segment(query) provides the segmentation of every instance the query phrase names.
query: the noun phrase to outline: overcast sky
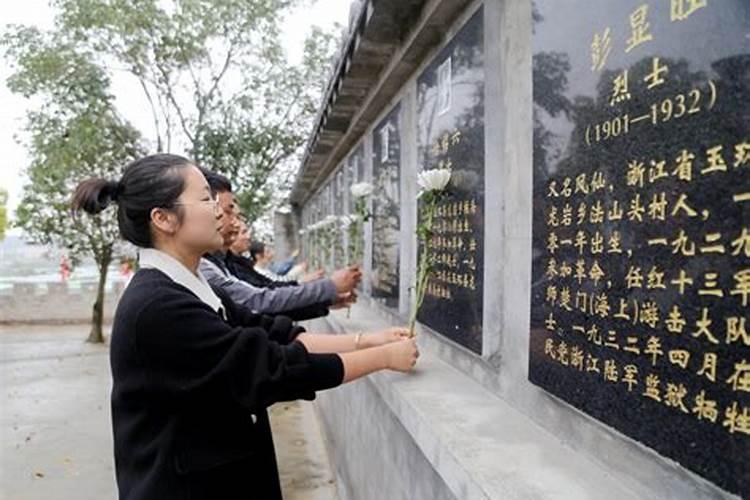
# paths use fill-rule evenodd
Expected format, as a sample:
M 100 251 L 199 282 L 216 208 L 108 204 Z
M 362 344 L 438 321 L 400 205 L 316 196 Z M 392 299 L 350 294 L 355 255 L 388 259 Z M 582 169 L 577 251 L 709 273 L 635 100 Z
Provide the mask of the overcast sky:
M 6 63 L 2 63 L 0 70 L 0 187 L 9 190 L 9 207 L 11 215 L 19 201 L 24 181 L 22 171 L 28 160 L 25 150 L 14 137 L 23 126 L 23 118 L 31 103 L 19 96 L 10 93 L 4 83 L 10 73 Z M 294 12 L 288 19 L 284 27 L 284 43 L 291 58 L 298 60 L 302 52 L 303 41 L 311 25 L 318 25 L 328 30 L 336 22 L 347 26 L 350 0 L 316 0 L 312 5 Z M 152 130 L 152 121 L 147 105 L 136 80 L 124 74 L 119 75 L 115 74 L 113 78 L 113 92 L 117 99 L 117 105 L 125 117 L 141 130 Z M 52 28 L 54 12 L 48 5 L 48 0 L 25 0 L 21 2 L 3 2 L 0 31 L 8 24 L 34 25 L 42 29 Z

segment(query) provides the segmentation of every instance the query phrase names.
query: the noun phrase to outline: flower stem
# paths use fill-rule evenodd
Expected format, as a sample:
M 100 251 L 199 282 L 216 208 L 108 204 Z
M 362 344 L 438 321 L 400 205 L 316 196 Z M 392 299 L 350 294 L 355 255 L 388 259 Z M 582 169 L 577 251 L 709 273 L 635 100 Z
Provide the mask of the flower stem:
M 423 210 L 424 221 L 420 228 L 418 223 L 417 233 L 419 237 L 420 254 L 417 271 L 417 276 L 415 286 L 415 300 L 410 314 L 409 323 L 409 333 L 411 337 L 415 336 L 415 325 L 418 312 L 422 305 L 426 291 L 432 272 L 430 257 L 429 241 L 432 234 L 432 229 L 433 219 L 436 207 L 436 200 L 433 195 L 429 199 L 424 201 Z

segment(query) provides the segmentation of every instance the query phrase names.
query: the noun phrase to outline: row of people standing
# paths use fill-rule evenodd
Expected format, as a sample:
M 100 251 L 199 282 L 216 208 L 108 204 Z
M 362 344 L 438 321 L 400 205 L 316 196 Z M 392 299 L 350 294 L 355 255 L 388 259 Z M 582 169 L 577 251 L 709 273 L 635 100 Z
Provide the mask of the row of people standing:
M 202 168 L 203 173 L 218 204 L 220 232 L 223 240 L 222 248 L 214 252 L 206 254 L 201 261 L 200 270 L 212 286 L 223 290 L 237 303 L 259 312 L 271 314 L 283 314 L 297 320 L 309 319 L 322 316 L 328 313 L 328 307 L 346 307 L 356 300 L 355 288 L 361 278 L 361 272 L 355 267 L 335 271 L 330 278 L 323 278 L 303 283 L 293 283 L 289 286 L 279 286 L 279 282 L 265 284 L 261 281 L 264 275 L 257 271 L 251 263 L 244 262 L 231 250 L 243 226 L 230 181 L 226 177 Z M 242 280 L 238 274 L 247 275 Z
M 110 345 L 110 359 L 113 381 L 111 401 L 117 487 L 120 499 L 281 499 L 281 493 L 272 436 L 266 409 L 275 402 L 314 398 L 317 391 L 330 389 L 380 370 L 412 371 L 419 353 L 406 328 L 391 328 L 376 332 L 339 335 L 307 332 L 294 321 L 326 315 L 331 307 L 346 307 L 357 299 L 355 289 L 362 275 L 355 266 L 303 283 L 267 282 L 249 264 L 230 251 L 242 227 L 229 180 L 177 155 L 157 154 L 129 163 L 119 180 L 89 179 L 79 184 L 73 197 L 73 209 L 95 215 L 115 204 L 121 236 L 139 248 L 139 269 L 122 295 L 115 314 Z

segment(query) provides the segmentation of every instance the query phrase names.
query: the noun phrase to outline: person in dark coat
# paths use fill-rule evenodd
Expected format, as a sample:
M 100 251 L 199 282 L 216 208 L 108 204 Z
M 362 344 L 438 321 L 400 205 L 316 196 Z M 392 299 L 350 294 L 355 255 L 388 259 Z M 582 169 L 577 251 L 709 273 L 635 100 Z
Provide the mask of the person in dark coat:
M 411 371 L 419 353 L 405 328 L 393 328 L 365 335 L 317 335 L 306 332 L 284 316 L 261 316 L 232 302 L 219 290 L 212 289 L 198 268 L 201 256 L 222 246 L 217 205 L 201 172 L 188 159 L 159 153 L 128 164 L 120 181 L 90 179 L 79 184 L 73 198 L 73 211 L 97 214 L 113 203 L 117 205 L 119 229 L 124 238 L 140 248 L 140 267 L 121 297 L 115 316 L 109 350 L 113 383 L 111 399 L 117 488 L 121 500 L 210 499 L 281 499 L 272 437 L 266 407 L 278 401 L 314 398 L 316 393 L 382 369 Z
M 301 282 L 293 279 L 275 280 L 259 272 L 250 252 L 252 235 L 248 224 L 243 217 L 238 217 L 238 234 L 227 253 L 225 262 L 228 269 L 237 277 L 255 286 L 273 288 L 298 285 Z M 303 281 L 310 281 L 324 277 L 322 270 L 318 272 L 308 274 Z
M 288 314 L 289 312 L 316 305 L 332 306 L 350 298 L 352 292 L 361 280 L 361 270 L 356 265 L 334 271 L 330 277 L 289 287 L 275 288 L 256 287 L 235 277 L 226 267 L 226 256 L 239 231 L 239 212 L 232 189 L 232 183 L 227 177 L 204 168 L 201 170 L 213 194 L 217 199 L 221 208 L 220 217 L 221 233 L 224 240 L 223 246 L 215 252 L 206 254 L 200 265 L 200 270 L 212 286 L 224 290 L 234 302 L 261 313 L 272 314 Z
M 207 255 L 203 258 L 212 259 L 217 266 L 223 265 L 229 272 L 241 280 L 259 288 L 275 288 L 298 285 L 298 281 L 275 281 L 259 273 L 255 268 L 252 260 L 244 256 L 250 245 L 250 231 L 246 222 L 240 217 L 238 235 L 229 250 L 223 258 L 216 255 Z M 355 302 L 357 297 L 356 292 L 351 291 L 335 304 L 331 305 L 326 303 L 315 304 L 305 307 L 283 312 L 287 316 L 298 321 L 323 317 L 329 314 L 329 308 L 341 308 L 349 306 Z M 318 279 L 323 275 L 311 274 L 311 278 Z

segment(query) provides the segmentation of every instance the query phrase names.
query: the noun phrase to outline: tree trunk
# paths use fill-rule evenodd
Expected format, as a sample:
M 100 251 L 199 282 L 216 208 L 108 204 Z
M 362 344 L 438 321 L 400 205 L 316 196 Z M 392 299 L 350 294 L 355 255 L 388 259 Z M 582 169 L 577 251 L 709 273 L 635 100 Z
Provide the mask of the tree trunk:
M 96 301 L 93 306 L 92 323 L 90 332 L 86 341 L 90 343 L 104 343 L 103 327 L 104 311 L 105 289 L 108 268 L 111 261 L 111 257 L 108 252 L 106 254 L 98 264 L 99 270 L 99 278 Z

